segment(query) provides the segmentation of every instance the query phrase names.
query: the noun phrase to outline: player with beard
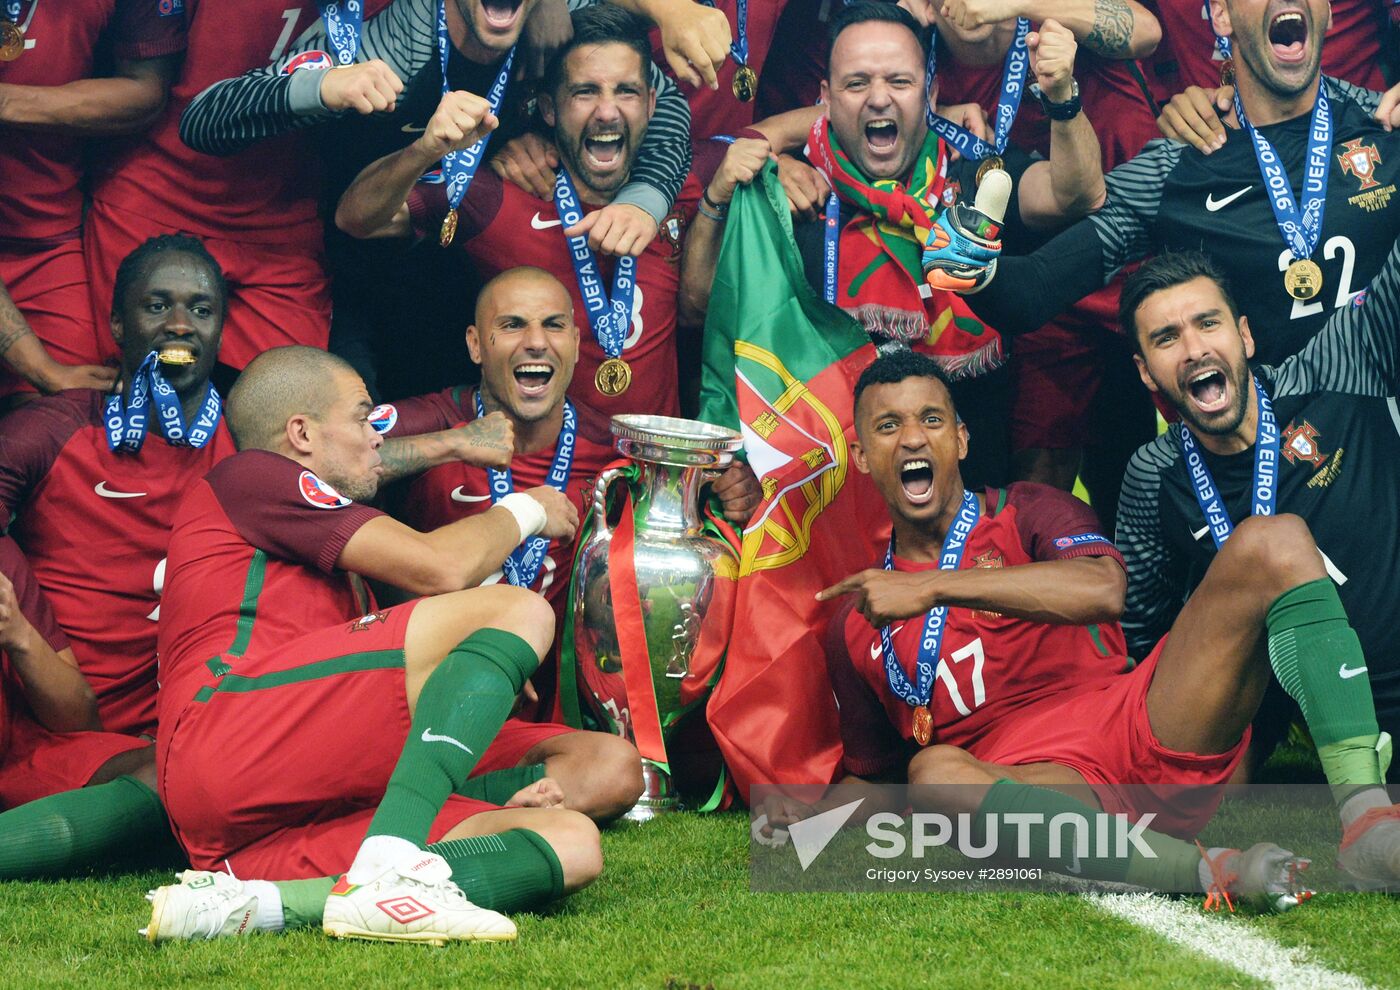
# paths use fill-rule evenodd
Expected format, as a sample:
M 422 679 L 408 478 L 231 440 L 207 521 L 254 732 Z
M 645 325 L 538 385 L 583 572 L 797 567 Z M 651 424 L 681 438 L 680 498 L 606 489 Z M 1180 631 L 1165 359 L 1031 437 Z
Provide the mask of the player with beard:
M 618 456 L 612 448 L 576 435 L 577 419 L 566 396 L 578 357 L 580 335 L 567 289 L 558 279 L 541 269 L 521 267 L 496 276 L 478 296 L 475 322 L 467 330 L 466 343 L 472 359 L 481 369 L 481 384 L 477 389 L 461 386 L 394 404 L 395 425 L 385 436 L 402 437 L 473 421 L 484 412 L 502 412 L 512 424 L 515 448 L 507 476 L 516 491 L 550 483 L 569 494 L 581 516 L 591 509 L 595 476 Z M 403 500 L 405 519 L 418 529 L 428 529 L 489 510 L 495 499 L 488 470 L 459 463 L 430 469 L 412 482 Z M 545 596 L 555 608 L 557 631 L 562 631 L 576 541 L 554 540 L 532 575 L 517 563 L 487 579 L 525 585 Z M 712 484 L 729 522 L 743 526 L 759 501 L 759 487 L 749 466 L 739 463 Z M 534 678 L 544 717 L 552 711 L 557 669 L 549 663 Z M 549 763 L 547 774 L 564 785 L 567 804 L 569 789 L 561 772 Z M 526 755 L 530 762 L 543 758 L 544 749 Z M 628 754 L 634 763 L 637 753 L 628 746 Z
M 997 816 L 997 838 L 1011 849 L 1021 820 L 1041 815 L 1019 841 L 1029 843 L 1030 865 L 1166 891 L 1206 891 L 1227 899 L 1260 895 L 1275 910 L 1296 904 L 1292 855 L 1268 843 L 1247 850 L 1200 849 L 1190 841 L 1210 818 L 1249 738 L 1249 722 L 1274 668 L 1303 705 L 1348 832 L 1341 864 L 1357 877 L 1400 881 L 1400 821 L 1384 790 L 1374 710 L 1365 678 L 1337 679 L 1334 665 L 1366 663 L 1306 527 L 1295 515 L 1249 520 L 1238 529 L 1166 636 L 1140 665 L 1130 666 L 1113 626 L 1100 642 L 1085 623 L 1110 622 L 1121 611 L 1124 580 L 1119 553 L 1097 530 L 1092 512 L 1065 492 L 1027 483 L 978 493 L 965 488 L 958 468 L 969 441 L 938 367 L 917 354 L 878 358 L 856 384 L 857 468 L 869 474 L 889 507 L 894 529 L 883 567 L 860 572 L 819 594 L 854 596 L 832 624 L 827 659 L 839 705 L 846 769 L 852 776 L 907 778 L 917 809 Z M 1151 854 L 1130 847 L 1116 856 L 1060 850 L 1045 823 L 1066 812 L 1103 828 L 1094 808 L 1059 789 L 1087 786 L 1107 812 L 1155 817 L 1144 837 Z M 769 827 L 806 816 L 779 799 L 770 806 Z
M 1105 282 L 1127 264 L 1162 250 L 1208 249 L 1238 292 L 1236 302 L 1255 328 L 1258 359 L 1273 365 L 1298 352 L 1322 327 L 1330 313 L 1352 301 L 1379 270 L 1400 231 L 1400 201 L 1393 196 L 1400 174 L 1400 136 L 1372 118 L 1380 96 L 1320 75 L 1321 43 L 1331 18 L 1326 0 L 1211 0 L 1214 29 L 1233 43 L 1238 102 L 1252 128 L 1228 131 L 1223 147 L 1208 156 L 1181 144 L 1161 139 L 1107 175 L 1108 198 L 1104 208 L 1024 258 L 1002 258 L 1001 278 L 969 301 L 974 310 L 1004 331 L 1033 328 Z
M 490 276 L 523 265 L 546 269 L 571 289 L 577 326 L 583 328 L 579 372 L 568 393 L 578 408 L 583 434 L 599 443 L 609 442 L 608 418 L 621 412 L 679 415 L 676 356 L 676 303 L 680 230 L 700 192 L 692 179 L 681 194 L 674 230 L 649 244 L 624 242 L 622 253 L 640 253 L 636 260 L 599 257 L 584 237 L 567 235 L 608 209 L 635 182 L 659 97 L 651 85 L 650 51 L 639 22 L 624 11 L 602 3 L 574 13 L 574 37 L 551 61 L 539 97 L 541 115 L 551 128 L 562 160 L 552 201 L 542 200 L 489 172 L 479 173 L 462 205 L 457 237 L 453 241 L 475 268 Z M 338 227 L 357 237 L 435 236 L 451 207 L 443 187 L 417 184 L 417 176 L 448 152 L 469 146 L 483 126 L 484 107 L 466 105 L 453 94 L 445 97 L 421 137 L 411 145 L 368 166 L 345 193 L 335 214 Z
M 1124 627 L 1133 653 L 1147 649 L 1176 618 L 1239 521 L 1266 512 L 1294 512 L 1308 523 L 1362 644 L 1366 660 L 1343 677 L 1367 671 L 1382 729 L 1400 734 L 1400 645 L 1393 624 L 1400 570 L 1393 554 L 1375 552 L 1387 534 L 1400 530 L 1400 503 L 1393 494 L 1392 468 L 1400 454 L 1394 396 L 1400 388 L 1395 332 L 1400 286 L 1400 252 L 1393 251 L 1362 301 L 1339 310 L 1302 352 L 1274 367 L 1249 364 L 1255 353 L 1255 324 L 1239 313 L 1219 265 L 1200 253 L 1166 254 L 1146 263 L 1125 287 L 1121 320 L 1138 348 L 1137 363 L 1144 382 L 1179 411 L 1182 422 L 1139 450 L 1128 466 L 1120 509 L 1118 541 L 1127 562 L 1129 579 Z M 1258 757 L 1266 757 L 1295 713 L 1282 689 L 1275 686 L 1256 726 Z
M 571 537 L 578 517 L 569 499 L 548 486 L 512 495 L 481 515 L 422 534 L 369 507 L 384 473 L 370 399 L 360 379 L 344 361 L 312 348 L 270 350 L 250 363 L 230 396 L 228 420 L 241 449 L 192 487 L 175 520 L 160 630 L 162 726 L 157 757 L 161 790 L 173 828 L 196 869 L 275 879 L 312 879 L 310 885 L 253 889 L 261 918 L 242 917 L 245 930 L 312 914 L 335 936 L 408 941 L 514 938 L 514 925 L 494 911 L 536 906 L 590 882 L 602 868 L 597 829 L 585 815 L 551 806 L 507 809 L 462 796 L 472 773 L 553 638 L 553 614 L 542 597 L 510 586 L 475 588 L 523 539 Z M 214 881 L 202 881 L 157 898 L 148 935 L 157 940 L 193 920 L 178 909 Z M 381 611 L 368 596 L 362 578 L 385 581 L 426 597 Z M 536 782 L 513 799 L 516 804 L 555 804 L 558 795 Z M 406 896 L 417 902 L 413 912 L 395 911 Z M 329 876 L 349 869 L 333 890 Z
M 826 115 L 817 119 L 807 139 L 807 157 L 838 194 L 826 200 L 828 216 L 794 223 L 794 235 L 811 288 L 856 317 L 874 340 L 883 345 L 907 344 L 936 357 L 956 379 L 955 389 L 963 414 L 982 445 L 969 472 L 977 478 L 1004 478 L 1009 474 L 1006 421 L 1009 382 L 999 335 L 970 314 L 963 300 L 951 292 L 926 285 L 920 259 L 937 211 L 974 197 L 980 164 L 966 157 L 952 160 L 949 144 L 928 128 L 926 106 L 937 101 L 938 85 L 926 78 L 926 52 L 918 23 L 902 9 L 885 3 L 853 3 L 832 19 L 828 77 L 821 83 Z M 1033 228 L 1052 228 L 1097 206 L 1103 192 L 1098 142 L 1088 119 L 1078 113 L 1053 123 L 1051 161 L 1032 163 L 1028 155 L 1008 147 L 1003 162 L 1016 182 L 1000 237 L 1009 245 L 1030 246 Z M 705 190 L 709 200 L 687 238 L 682 291 L 688 323 L 703 321 L 736 177 L 723 167 Z M 1076 45 L 1072 33 L 1051 21 L 1027 40 L 1031 72 L 1053 100 L 1070 101 Z M 835 239 L 833 278 L 827 279 L 827 232 Z

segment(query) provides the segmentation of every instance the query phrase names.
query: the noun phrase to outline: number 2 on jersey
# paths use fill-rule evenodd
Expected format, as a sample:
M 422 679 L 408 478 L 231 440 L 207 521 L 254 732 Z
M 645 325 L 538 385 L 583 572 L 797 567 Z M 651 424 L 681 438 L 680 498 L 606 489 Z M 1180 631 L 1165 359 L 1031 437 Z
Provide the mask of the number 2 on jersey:
M 1354 243 L 1345 235 L 1335 235 L 1326 241 L 1323 247 L 1323 257 L 1327 260 L 1333 260 L 1340 251 L 1342 255 L 1342 271 L 1338 281 L 1336 297 L 1332 308 L 1337 309 L 1347 304 L 1360 290 L 1352 291 L 1351 285 L 1354 272 L 1356 252 Z M 1294 299 L 1290 315 L 1291 321 L 1323 313 L 1322 301 L 1307 301 Z M 1279 255 L 1279 272 L 1286 272 L 1293 259 L 1291 252 L 1287 248 Z

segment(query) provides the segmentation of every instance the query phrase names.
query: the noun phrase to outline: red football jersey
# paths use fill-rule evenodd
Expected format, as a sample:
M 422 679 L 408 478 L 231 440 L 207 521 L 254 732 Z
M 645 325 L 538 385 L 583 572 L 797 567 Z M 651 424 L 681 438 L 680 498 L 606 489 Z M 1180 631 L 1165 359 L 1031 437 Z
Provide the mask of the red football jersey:
M 167 586 L 159 630 L 162 721 L 175 718 L 203 684 L 230 666 L 236 673 L 239 660 L 315 630 L 370 613 L 374 605 L 363 582 L 336 567 L 339 554 L 359 527 L 384 513 L 350 500 L 290 459 L 264 450 L 245 450 L 222 462 L 191 490 L 176 512 L 170 540 Z
M 185 29 L 182 0 L 21 0 L 18 24 L 25 34 L 25 50 L 16 61 L 0 62 L 0 84 L 57 86 L 92 77 L 99 41 L 118 59 L 145 59 L 178 53 L 185 48 Z M 0 239 L 50 239 L 77 235 L 82 209 L 81 178 L 83 142 L 80 138 L 29 130 L 13 130 L 0 125 L 0 175 L 5 194 L 0 197 Z
M 1121 672 L 1129 666 L 1121 630 L 1115 625 L 1073 626 L 1039 623 L 966 608 L 949 608 L 932 695 L 933 742 L 969 747 L 1001 719 L 1012 717 L 1018 708 Z M 1089 507 L 1065 492 L 1034 483 L 1017 483 L 1004 490 L 987 489 L 984 511 L 965 548 L 961 569 L 1006 567 L 1085 556 L 1109 556 L 1122 563 L 1118 550 L 1098 533 L 1098 521 Z M 832 669 L 849 767 L 855 773 L 870 772 L 892 743 L 913 738 L 913 708 L 896 696 L 887 684 L 881 637 L 857 611 L 845 610 L 837 618 L 848 665 L 858 680 L 858 689 Z M 922 616 L 895 624 L 891 631 L 901 666 L 913 684 L 924 623 Z M 911 563 L 895 557 L 897 571 L 936 570 L 937 563 Z M 871 715 L 883 707 L 883 718 Z
M 638 260 L 631 331 L 623 346 L 623 357 L 633 370 L 630 388 L 614 398 L 600 393 L 595 384 L 595 373 L 606 358 L 591 329 L 554 202 L 538 199 L 485 169 L 479 171 L 461 208 L 461 226 L 453 242 L 487 278 L 519 265 L 536 266 L 554 274 L 570 291 L 581 336 L 580 356 L 568 394 L 579 410 L 580 434 L 602 444 L 610 440 L 609 421 L 613 414 L 642 413 L 676 416 L 680 415 L 676 342 L 677 302 L 681 240 L 701 194 L 699 182 L 690 175 L 660 231 Z M 447 208 L 443 185 L 418 185 L 408 201 L 418 234 L 436 237 Z M 610 289 L 616 258 L 597 256 L 605 289 Z M 597 208 L 584 205 L 586 214 Z
M 456 462 L 430 469 L 410 482 L 404 508 L 407 523 L 423 532 L 484 512 L 492 506 L 487 469 Z M 399 420 L 386 436 L 406 436 L 446 429 L 475 419 L 474 391 L 463 386 L 395 403 Z M 619 456 L 610 448 L 577 436 L 567 489 L 580 513 L 580 524 L 592 505 L 593 483 L 601 469 Z M 554 608 L 560 630 L 563 623 L 571 569 L 576 542 L 553 540 L 532 589 L 545 596 Z M 512 479 L 516 492 L 546 484 L 556 450 L 550 449 L 513 457 L 511 464 Z M 504 579 L 500 570 L 481 583 L 492 584 Z
M 20 612 L 45 642 L 55 651 L 65 649 L 71 644 L 58 624 L 21 550 L 9 536 L 2 536 L 0 540 L 0 572 L 11 582 Z M 24 712 L 27 708 L 23 685 L 18 676 L 11 668 L 8 654 L 0 650 L 0 761 L 10 749 L 12 728 L 10 717 L 12 711 Z
M 1147 66 L 1155 99 L 1164 102 L 1189 86 L 1216 87 L 1220 85 L 1222 59 L 1217 50 L 1213 30 L 1200 0 L 1147 0 L 1162 25 L 1163 41 Z M 1326 35 L 1322 55 L 1323 73 L 1374 90 L 1384 90 L 1386 85 L 1381 66 L 1380 40 L 1385 33 L 1387 4 L 1371 0 L 1331 0 L 1332 26 Z
M 737 66 L 731 55 L 722 64 L 718 73 L 718 90 L 711 90 L 707 85 L 697 88 L 676 81 L 685 95 L 691 111 L 691 134 L 694 139 L 704 139 L 717 135 L 734 135 L 755 121 L 756 98 L 745 102 L 736 97 L 732 88 Z M 786 0 L 751 0 L 747 5 L 747 37 L 749 49 L 746 63 L 761 79 L 764 65 Z M 650 36 L 653 49 L 653 62 L 675 81 L 664 51 L 659 29 L 653 29 Z M 733 37 L 737 41 L 737 5 L 735 0 L 715 0 L 711 5 L 726 14 Z
M 72 391 L 27 403 L 0 422 L 0 511 L 18 516 L 10 531 L 24 551 L 60 625 L 70 637 L 80 668 L 95 691 L 104 729 L 126 733 L 154 732 L 156 721 L 156 639 L 171 521 L 184 494 L 215 464 L 234 452 L 233 442 L 222 422 L 205 448 L 174 447 L 152 431 L 137 453 L 110 451 L 102 418 L 106 396 L 95 391 Z
M 317 214 L 320 165 L 305 133 L 286 134 L 257 144 L 255 148 L 224 158 L 193 152 L 179 137 L 180 115 L 195 96 L 210 85 L 277 60 L 292 45 L 320 24 L 320 9 L 314 0 L 244 0 L 238 3 L 198 0 L 185 0 L 189 26 L 188 52 L 164 113 L 143 139 L 126 147 L 94 184 L 94 199 L 149 217 L 164 225 L 206 236 L 260 243 L 300 245 L 313 249 L 321 242 L 322 226 Z M 389 0 L 365 0 L 366 18 L 388 5 Z

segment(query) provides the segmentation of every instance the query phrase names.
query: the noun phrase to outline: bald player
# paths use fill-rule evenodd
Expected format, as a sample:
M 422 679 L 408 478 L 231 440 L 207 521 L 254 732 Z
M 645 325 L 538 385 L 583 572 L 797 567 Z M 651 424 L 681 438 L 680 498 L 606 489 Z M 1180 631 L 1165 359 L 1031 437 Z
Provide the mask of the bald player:
M 569 500 L 548 486 L 510 495 L 488 512 L 423 534 L 366 505 L 380 486 L 382 437 L 370 422 L 373 405 L 361 379 L 343 360 L 312 348 L 289 347 L 268 351 L 249 364 L 228 400 L 228 422 L 239 451 L 192 488 L 174 521 L 160 631 L 162 682 L 157 762 L 161 790 L 176 835 L 196 868 L 275 880 L 313 879 L 310 885 L 259 886 L 230 909 L 252 911 L 233 927 L 277 927 L 313 916 L 334 936 L 399 941 L 508 940 L 516 929 L 499 911 L 534 907 L 590 883 L 602 868 L 597 829 L 586 816 L 557 807 L 503 808 L 461 796 L 469 777 L 553 639 L 553 614 L 542 597 L 507 585 L 475 589 L 523 539 L 572 537 L 578 516 Z M 187 925 L 210 914 L 179 910 L 213 882 L 194 874 L 197 885 L 166 888 L 155 902 L 149 937 L 188 935 Z M 361 578 L 380 579 L 425 596 L 392 609 L 376 609 Z M 520 803 L 553 804 L 534 784 L 518 797 Z

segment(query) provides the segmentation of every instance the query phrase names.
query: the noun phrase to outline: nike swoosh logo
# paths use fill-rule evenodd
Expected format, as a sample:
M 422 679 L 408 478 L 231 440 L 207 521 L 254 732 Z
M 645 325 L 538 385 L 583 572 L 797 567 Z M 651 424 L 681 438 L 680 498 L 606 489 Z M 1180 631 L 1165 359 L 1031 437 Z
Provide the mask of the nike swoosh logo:
M 430 743 L 433 742 L 443 742 L 448 743 L 464 751 L 470 755 L 475 755 L 473 751 L 459 741 L 449 736 L 433 734 L 429 728 L 425 728 L 421 736 L 422 741 Z
M 872 661 L 880 659 L 882 651 L 882 637 L 877 636 L 870 649 Z M 902 624 L 898 626 L 892 627 L 890 633 L 892 637 L 898 634 L 904 626 Z
M 105 479 L 94 486 L 94 492 L 101 497 L 112 499 L 120 499 L 140 497 L 145 497 L 148 493 L 142 492 L 127 492 L 115 491 L 107 488 Z
M 1350 668 L 1344 663 L 1339 669 L 1339 677 L 1342 679 L 1350 679 L 1368 671 L 1368 669 L 1365 665 L 1358 668 Z
M 401 131 L 404 133 L 420 133 L 425 131 L 426 125 L 417 126 L 410 124 L 406 124 L 401 127 Z
M 536 212 L 531 219 L 531 225 L 533 229 L 539 230 L 543 230 L 562 225 L 562 221 L 557 219 L 552 221 L 542 219 L 540 213 Z
M 1192 534 L 1193 540 L 1198 541 L 1209 532 L 1210 528 L 1208 525 L 1200 529 L 1193 532 Z
M 452 500 L 460 502 L 469 503 L 484 502 L 491 498 L 490 494 L 482 496 L 467 495 L 463 493 L 463 486 L 458 486 L 449 494 Z
M 1218 200 L 1214 198 L 1213 194 L 1208 194 L 1206 202 L 1206 209 L 1211 212 L 1216 212 L 1220 210 L 1245 194 L 1252 189 L 1252 185 L 1249 185 L 1228 196 Z

